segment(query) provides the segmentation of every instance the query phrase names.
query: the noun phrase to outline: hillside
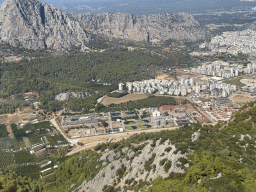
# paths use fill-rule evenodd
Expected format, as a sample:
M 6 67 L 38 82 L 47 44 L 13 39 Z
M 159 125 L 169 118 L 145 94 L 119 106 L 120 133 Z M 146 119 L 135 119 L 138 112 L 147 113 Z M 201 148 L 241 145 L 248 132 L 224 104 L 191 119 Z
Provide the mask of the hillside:
M 175 15 L 169 14 L 162 14 L 146 16 L 141 17 L 134 15 L 122 13 L 106 13 L 98 15 L 87 14 L 79 15 L 75 15 L 71 13 L 63 13 L 52 5 L 42 3 L 36 0 L 7 0 L 0 6 L 0 38 L 1 42 L 6 42 L 13 46 L 20 46 L 29 49 L 67 49 L 81 46 L 82 49 L 86 49 L 90 42 L 98 38 L 99 33 L 109 37 L 140 41 L 144 41 L 165 40 L 169 39 L 194 41 L 204 38 L 205 31 L 191 15 L 187 14 L 179 14 Z M 89 34 L 88 31 L 97 35 Z
M 79 188 L 79 191 L 101 191 L 101 187 L 107 191 L 111 189 L 120 189 L 136 191 L 144 188 L 150 191 L 235 191 L 254 191 L 256 183 L 254 170 L 256 165 L 255 160 L 255 152 L 256 132 L 254 124 L 256 120 L 256 112 L 255 101 L 244 106 L 234 114 L 230 122 L 226 124 L 221 123 L 216 125 L 215 127 L 203 126 L 199 124 L 194 124 L 190 126 L 185 126 L 177 130 L 171 131 L 164 131 L 157 133 L 142 134 L 130 137 L 128 140 L 116 144 L 100 145 L 94 149 L 104 151 L 108 148 L 110 150 L 102 155 L 100 160 L 110 162 L 107 166 L 101 170 L 95 178 L 89 181 L 84 181 Z
M 255 101 L 241 107 L 239 111 L 233 114 L 231 121 L 227 123 L 219 123 L 215 127 L 196 124 L 187 125 L 175 130 L 152 133 L 143 133 L 134 135 L 127 139 L 117 143 L 106 143 L 98 144 L 95 148 L 95 152 L 88 150 L 82 153 L 67 157 L 65 161 L 60 164 L 53 174 L 40 181 L 33 180 L 33 182 L 28 183 L 29 179 L 20 177 L 11 172 L 2 172 L 0 176 L 0 188 L 7 190 L 14 185 L 19 188 L 30 189 L 29 191 L 86 191 L 90 192 L 103 191 L 148 191 L 152 192 L 165 191 L 230 191 L 234 192 L 251 191 L 255 191 L 256 181 L 255 177 L 256 159 L 255 142 L 256 144 L 256 132 L 254 124 L 256 120 L 255 112 L 256 110 Z

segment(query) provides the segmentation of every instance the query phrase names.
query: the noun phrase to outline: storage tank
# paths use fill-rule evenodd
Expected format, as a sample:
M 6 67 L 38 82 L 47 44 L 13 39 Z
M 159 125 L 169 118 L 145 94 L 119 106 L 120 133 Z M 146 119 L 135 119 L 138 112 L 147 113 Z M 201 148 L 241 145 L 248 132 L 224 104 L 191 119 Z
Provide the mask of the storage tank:
M 91 129 L 87 129 L 86 132 L 87 135 L 90 135 L 91 133 Z
M 159 118 L 155 118 L 154 120 L 153 118 L 153 123 L 155 127 L 161 126 L 160 125 L 160 119 Z
M 166 124 L 166 119 L 162 117 L 160 120 L 160 126 L 166 126 L 167 122 Z

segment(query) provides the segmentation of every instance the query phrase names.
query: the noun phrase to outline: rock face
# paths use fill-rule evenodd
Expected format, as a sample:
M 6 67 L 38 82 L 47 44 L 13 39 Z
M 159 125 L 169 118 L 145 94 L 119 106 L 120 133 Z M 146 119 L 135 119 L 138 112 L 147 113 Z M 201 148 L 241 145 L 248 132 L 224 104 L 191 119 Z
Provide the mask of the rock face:
M 68 100 L 71 98 L 84 98 L 88 96 L 92 96 L 87 92 L 76 92 L 78 93 L 74 92 L 69 92 L 67 93 L 62 93 L 58 95 L 55 96 L 55 100 L 63 101 Z
M 140 41 L 153 41 L 166 40 L 170 39 L 195 41 L 204 38 L 205 31 L 195 19 L 191 15 L 182 13 L 177 15 L 167 14 L 160 14 L 145 16 L 138 16 L 125 13 L 106 13 L 94 15 L 90 14 L 75 15 L 70 13 L 63 13 L 58 9 L 53 6 L 34 0 L 6 0 L 0 7 L 0 42 L 7 42 L 14 46 L 21 46 L 30 49 L 42 49 L 46 48 L 53 49 L 65 49 L 74 46 L 82 46 L 82 49 L 86 48 L 86 44 L 91 40 L 91 38 L 87 31 L 90 31 L 95 34 L 102 34 L 110 37 L 133 40 Z
M 80 23 L 86 30 L 91 31 L 95 33 L 100 33 L 110 37 L 126 39 L 140 41 L 155 41 L 172 39 L 179 40 L 184 40 L 195 41 L 204 38 L 206 32 L 202 26 L 194 19 L 192 15 L 188 14 L 182 13 L 175 15 L 169 14 L 167 13 L 163 14 L 159 14 L 144 16 L 138 16 L 125 13 L 103 13 L 98 15 L 90 14 L 81 14 L 75 16 Z
M 126 148 L 122 149 L 122 154 L 119 152 L 115 153 L 113 150 L 106 153 L 99 159 L 103 162 L 110 162 L 107 166 L 100 171 L 92 180 L 85 181 L 78 187 L 78 191 L 81 192 L 85 191 L 88 192 L 100 192 L 105 185 L 111 185 L 118 180 L 117 172 L 123 165 L 126 169 L 125 173 L 121 181 L 118 185 L 122 186 L 122 187 L 126 185 L 125 182 L 127 180 L 133 179 L 139 183 L 139 180 L 148 181 L 156 179 L 159 175 L 164 178 L 168 177 L 170 173 L 184 173 L 184 170 L 177 166 L 180 162 L 177 160 L 181 157 L 185 158 L 188 154 L 181 154 L 180 151 L 177 153 L 175 153 L 176 147 L 170 143 L 169 139 L 162 144 L 160 144 L 160 140 L 158 140 L 155 147 L 151 147 L 152 141 L 146 141 L 149 143 L 138 153 L 136 153 L 130 149 Z M 145 170 L 144 166 L 145 162 L 149 160 L 155 153 L 155 157 L 152 162 L 151 166 L 156 168 L 153 168 L 149 171 Z M 164 171 L 164 165 L 160 165 L 160 161 L 164 159 L 172 162 L 172 164 L 168 171 Z M 171 150 L 166 151 L 167 148 L 171 148 Z M 143 143 L 139 144 L 143 146 Z
M 55 49 L 69 48 L 73 46 L 77 46 L 81 45 L 83 48 L 88 41 L 89 41 L 89 37 L 86 31 L 80 26 L 79 22 L 73 20 L 69 14 L 64 14 L 58 9 L 51 5 L 45 4 L 40 2 L 36 0 L 7 0 L 1 5 L 0 10 L 0 35 L 1 41 L 7 42 L 14 46 L 21 46 L 25 48 L 34 49 L 42 49 L 46 48 Z

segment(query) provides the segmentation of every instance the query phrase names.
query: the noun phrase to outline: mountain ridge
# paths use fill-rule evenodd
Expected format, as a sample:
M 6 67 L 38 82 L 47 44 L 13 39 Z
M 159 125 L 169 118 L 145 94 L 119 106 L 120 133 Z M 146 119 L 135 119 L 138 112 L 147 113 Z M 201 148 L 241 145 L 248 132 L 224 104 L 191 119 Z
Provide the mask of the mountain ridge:
M 37 0 L 6 0 L 0 7 L 0 41 L 8 43 L 13 46 L 21 46 L 30 49 L 68 49 L 74 46 L 81 46 L 82 49 L 87 49 L 86 45 L 92 40 L 91 33 L 104 35 L 108 37 L 118 38 L 139 41 L 158 41 L 172 39 L 194 41 L 204 38 L 205 33 L 205 29 L 194 19 L 192 15 L 182 13 L 177 15 L 167 14 L 160 14 L 145 16 L 138 16 L 125 13 L 107 13 L 94 15 L 90 14 L 75 15 L 71 13 L 63 12 L 52 5 L 42 3 Z

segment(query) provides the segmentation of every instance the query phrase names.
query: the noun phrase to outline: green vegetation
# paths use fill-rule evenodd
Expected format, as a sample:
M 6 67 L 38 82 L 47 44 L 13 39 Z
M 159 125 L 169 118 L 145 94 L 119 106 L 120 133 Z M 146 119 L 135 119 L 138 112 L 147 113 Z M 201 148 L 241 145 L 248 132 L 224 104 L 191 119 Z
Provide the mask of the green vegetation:
M 20 150 L 22 151 L 18 151 L 13 153 L 15 158 L 15 162 L 16 164 L 20 164 L 34 162 L 35 160 L 35 156 L 30 154 L 30 152 L 26 150 Z
M 256 133 L 254 123 L 255 125 L 256 119 L 256 107 L 254 107 L 254 105 L 256 102 L 255 100 L 254 102 L 250 102 L 250 103 L 243 106 L 236 112 L 232 114 L 232 119 L 233 117 L 235 118 L 234 121 L 230 121 L 224 129 L 225 129 L 225 131 L 233 133 L 240 133 L 244 134 L 249 133 L 254 135 Z
M 166 152 L 170 152 L 172 149 L 172 147 L 167 147 L 167 149 L 166 147 L 164 151 Z
M 8 104 L 0 103 L 0 114 L 10 113 L 14 113 L 15 111 L 15 106 L 10 104 Z
M 59 101 L 54 101 L 54 96 L 60 92 L 77 91 L 87 91 L 91 92 L 93 96 L 96 95 L 93 99 L 79 99 L 72 102 L 68 102 L 68 107 L 72 110 L 80 110 L 88 104 L 83 104 L 83 107 L 79 107 L 75 106 L 81 102 L 88 102 L 92 107 L 96 100 L 104 93 L 108 93 L 117 88 L 117 83 L 122 82 L 138 80 L 154 77 L 155 67 L 163 66 L 165 62 L 162 57 L 140 50 L 129 51 L 123 48 L 114 48 L 101 52 L 96 52 L 84 53 L 77 51 L 55 56 L 46 53 L 30 60 L 24 59 L 18 62 L 2 62 L 0 66 L 0 87 L 4 94 L 8 96 L 12 94 L 22 93 L 30 91 L 37 91 L 40 95 L 40 100 L 42 107 L 51 111 L 55 111 L 61 109 L 64 103 Z M 0 113 L 12 113 L 15 109 L 13 105 L 0 104 Z M 122 93 L 124 94 L 112 95 L 118 97 L 128 93 Z M 112 84 L 110 85 L 102 85 L 105 83 Z M 95 93 L 96 90 L 98 94 Z
M 107 112 L 112 111 L 110 112 L 121 111 L 131 111 L 135 109 L 147 108 L 154 107 L 159 107 L 162 105 L 176 105 L 177 103 L 174 97 L 161 97 L 151 96 L 147 98 L 135 101 L 130 101 L 125 103 L 117 104 L 110 104 L 110 105 L 105 107 L 103 106 L 97 111 L 100 112 Z M 141 117 L 141 118 L 145 118 L 146 115 Z
M 134 125 L 136 123 L 134 122 L 129 122 L 128 126 L 129 125 Z
M 168 160 L 164 165 L 164 168 L 165 172 L 168 172 L 172 165 L 172 161 Z
M 3 138 L 8 137 L 8 132 L 5 124 L 0 124 L 0 138 Z
M 149 129 L 145 126 L 140 126 L 140 128 L 144 130 L 145 129 Z
M 41 184 L 37 181 L 31 178 L 23 177 L 19 176 L 17 173 L 13 172 L 8 172 L 4 174 L 2 173 L 0 173 L 0 190 L 7 191 L 34 191 L 34 192 L 38 191 L 42 191 L 43 188 Z
M 48 135 L 47 134 L 47 138 L 51 146 L 63 144 L 67 144 L 68 143 L 65 138 L 64 138 L 62 134 L 58 133 L 60 134 Z
M 246 85 L 242 83 L 239 81 L 243 78 L 241 77 L 237 77 L 239 78 L 234 78 L 227 80 L 224 81 L 224 83 L 235 85 L 239 88 L 243 87 L 244 86 Z
M 129 130 L 134 130 L 129 126 L 128 126 L 124 129 Z
M 19 175 L 24 176 L 22 177 L 27 177 L 35 180 L 39 180 L 39 178 L 40 178 L 38 173 L 39 169 L 39 166 L 37 165 L 18 165 L 20 166 L 16 166 L 18 167 L 13 170 Z
M 145 161 L 144 167 L 146 171 L 150 171 L 151 170 L 151 166 L 154 161 L 154 160 L 156 156 L 155 152 L 152 156 L 153 157 L 150 157 L 148 161 Z
M 11 128 L 14 134 L 15 139 L 5 138 L 0 138 L 0 170 L 4 171 L 0 173 L 0 179 L 3 174 L 3 178 L 8 177 L 8 171 L 12 172 L 13 171 L 16 173 L 26 181 L 29 177 L 32 183 L 32 178 L 37 184 L 40 180 L 39 170 L 39 165 L 44 163 L 39 163 L 37 162 L 47 161 L 51 160 L 53 163 L 48 166 L 45 166 L 43 169 L 51 168 L 51 171 L 42 172 L 42 176 L 45 176 L 54 171 L 52 168 L 58 162 L 63 162 L 66 158 L 64 155 L 67 153 L 68 147 L 63 147 L 58 149 L 52 148 L 46 148 L 44 151 L 36 152 L 40 149 L 42 149 L 42 146 L 38 148 L 33 148 L 33 151 L 37 154 L 31 154 L 29 150 L 20 150 L 21 146 L 24 149 L 25 145 L 22 137 L 26 137 L 32 145 L 35 144 L 39 144 L 43 143 L 42 139 L 45 135 L 49 142 L 49 145 L 53 145 L 66 144 L 67 142 L 64 137 L 60 134 L 52 134 L 53 129 L 50 122 L 47 121 L 34 124 L 27 124 L 22 127 L 24 128 L 18 128 L 16 124 L 11 124 Z M 16 151 L 8 151 L 11 149 Z M 37 187 L 39 187 L 39 183 Z
M 162 159 L 159 163 L 160 166 L 163 166 L 167 160 L 165 157 L 164 159 Z
M 8 167 L 8 166 L 13 164 L 14 162 L 14 157 L 12 153 L 13 152 L 8 152 L 0 151 L 0 169 L 4 169 Z
M 256 139 L 256 129 L 254 125 L 256 121 L 256 110 L 255 101 L 245 105 L 232 115 L 232 121 L 211 126 L 196 124 L 187 125 L 175 130 L 165 130 L 160 132 L 135 134 L 126 139 L 116 143 L 104 143 L 98 144 L 95 148 L 96 151 L 114 150 L 122 154 L 116 160 L 126 157 L 121 151 L 126 147 L 130 148 L 134 153 L 133 157 L 127 159 L 131 160 L 138 155 L 145 146 L 149 147 L 153 149 L 158 141 L 160 146 L 168 140 L 177 149 L 173 152 L 184 154 L 184 157 L 180 157 L 176 165 L 185 171 L 185 174 L 177 173 L 172 173 L 165 179 L 159 177 L 152 182 L 152 186 L 144 187 L 151 184 L 150 182 L 136 181 L 132 178 L 126 181 L 126 189 L 138 191 L 147 190 L 152 192 L 165 191 L 230 191 L 234 192 L 247 191 L 254 191 L 256 181 L 255 177 L 256 161 L 256 149 L 255 145 Z M 82 181 L 94 178 L 104 166 L 100 160 L 101 154 L 89 150 L 84 152 L 62 160 L 57 169 L 53 171 L 52 175 L 45 176 L 41 181 L 33 181 L 33 187 L 38 189 L 41 187 L 45 191 L 65 191 L 71 187 L 73 191 Z M 0 157 L 0 162 L 5 167 L 9 167 L 17 161 L 18 155 L 14 155 L 10 152 L 1 152 Z M 104 187 L 103 191 L 113 190 L 117 190 L 116 186 L 128 171 L 126 165 L 122 164 L 116 171 L 117 180 L 114 186 L 109 185 Z M 33 170 L 37 169 L 36 165 L 29 167 L 22 167 L 26 170 L 26 174 L 16 168 L 17 173 L 21 174 L 24 181 L 20 181 L 19 185 L 23 186 L 27 176 L 31 177 Z M 156 171 L 156 165 L 153 163 L 156 157 L 154 152 L 151 157 L 144 163 L 144 171 Z M 164 157 L 158 164 L 163 167 L 165 172 L 169 172 L 173 162 Z M 0 187 L 6 189 L 4 181 L 10 177 L 9 173 L 5 172 L 0 174 Z M 32 156 L 23 151 L 29 157 L 26 159 L 19 159 L 20 163 L 26 163 L 32 160 Z M 192 136 L 194 132 L 198 132 L 199 136 L 197 140 L 192 142 Z M 169 152 L 173 149 L 167 146 L 164 152 Z M 10 162 L 4 161 L 3 155 L 6 158 L 10 158 Z M 154 143 L 149 146 L 149 141 Z M 10 186 L 15 185 L 8 182 Z M 27 187 L 33 188 L 30 184 Z M 40 125 L 30 125 L 33 127 Z M 224 124 L 224 128 L 220 129 Z
M 120 179 L 123 177 L 126 171 L 126 168 L 123 163 L 119 169 L 117 169 L 116 174 L 119 178 Z
M 60 164 L 58 168 L 54 171 L 54 173 L 55 179 L 52 175 L 49 180 L 56 180 L 55 181 L 54 185 L 45 187 L 45 191 L 67 191 L 67 190 L 73 183 L 77 184 L 73 187 L 76 187 L 82 183 L 82 181 L 90 179 L 94 177 L 103 167 L 98 158 L 102 155 L 95 152 L 88 150 L 83 153 L 79 154 L 78 154 L 67 159 L 67 160 Z M 48 179 L 50 178 L 49 177 L 45 177 L 44 181 Z

